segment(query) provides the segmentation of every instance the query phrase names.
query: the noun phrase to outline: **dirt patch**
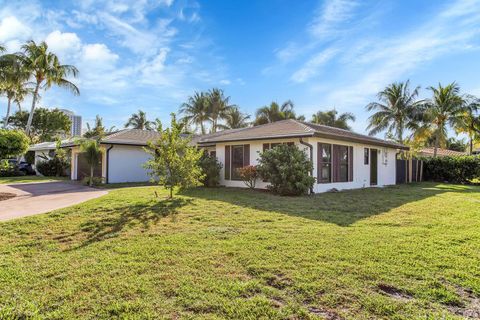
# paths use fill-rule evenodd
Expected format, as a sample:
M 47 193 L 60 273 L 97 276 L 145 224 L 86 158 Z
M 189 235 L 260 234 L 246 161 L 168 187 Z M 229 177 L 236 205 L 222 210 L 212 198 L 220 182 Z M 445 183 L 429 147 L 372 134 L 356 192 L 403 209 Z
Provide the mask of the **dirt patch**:
M 457 315 L 463 316 L 465 318 L 480 319 L 480 297 L 476 296 L 470 289 L 468 289 L 456 286 L 456 290 L 458 294 L 462 299 L 464 303 L 462 306 L 448 306 L 449 311 Z
M 309 307 L 308 310 L 309 312 L 318 316 L 320 316 L 327 320 L 342 320 L 343 318 L 339 316 L 336 312 L 324 309 L 322 309 L 315 307 Z
M 390 285 L 386 284 L 378 284 L 377 287 L 380 292 L 392 298 L 400 300 L 409 300 L 413 298 L 413 297 L 406 293 L 402 290 Z
M 5 200 L 11 199 L 12 198 L 16 196 L 16 195 L 12 193 L 8 193 L 0 192 L 0 201 Z

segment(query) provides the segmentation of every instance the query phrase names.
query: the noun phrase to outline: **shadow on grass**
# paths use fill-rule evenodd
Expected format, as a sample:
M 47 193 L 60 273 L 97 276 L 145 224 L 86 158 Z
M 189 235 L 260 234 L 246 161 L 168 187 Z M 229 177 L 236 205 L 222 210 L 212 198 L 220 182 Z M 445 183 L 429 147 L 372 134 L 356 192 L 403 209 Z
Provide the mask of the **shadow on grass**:
M 148 229 L 151 224 L 157 223 L 159 219 L 169 216 L 173 219 L 180 208 L 191 203 L 192 199 L 178 198 L 170 199 L 156 200 L 151 203 L 145 203 L 133 204 L 123 207 L 114 207 L 99 218 L 90 220 L 80 225 L 80 231 L 76 233 L 82 233 L 87 235 L 86 239 L 78 246 L 74 249 L 87 246 L 93 243 L 118 236 L 118 234 L 128 226 L 133 225 L 141 224 L 144 229 Z
M 461 193 L 480 192 L 480 188 L 468 186 L 439 184 L 433 183 L 419 183 L 415 184 L 393 186 L 382 188 L 369 188 L 330 193 L 324 193 L 300 197 L 283 197 L 274 195 L 268 192 L 235 188 L 214 188 L 210 189 L 200 188 L 183 191 L 182 195 L 191 197 L 224 202 L 243 207 L 259 210 L 277 212 L 282 214 L 314 220 L 320 220 L 340 226 L 348 226 L 360 220 L 376 215 L 384 213 L 408 203 L 425 199 L 446 192 L 457 192 Z

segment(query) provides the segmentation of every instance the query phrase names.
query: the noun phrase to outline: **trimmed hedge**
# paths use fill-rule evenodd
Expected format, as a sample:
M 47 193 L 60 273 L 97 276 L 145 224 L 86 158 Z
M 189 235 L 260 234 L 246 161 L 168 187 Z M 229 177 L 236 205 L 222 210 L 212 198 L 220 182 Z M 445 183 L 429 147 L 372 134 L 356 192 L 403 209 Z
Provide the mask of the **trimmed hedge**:
M 480 178 L 480 156 L 458 156 L 456 157 L 449 157 L 423 158 L 424 164 L 424 180 L 457 183 L 467 183 L 474 179 Z

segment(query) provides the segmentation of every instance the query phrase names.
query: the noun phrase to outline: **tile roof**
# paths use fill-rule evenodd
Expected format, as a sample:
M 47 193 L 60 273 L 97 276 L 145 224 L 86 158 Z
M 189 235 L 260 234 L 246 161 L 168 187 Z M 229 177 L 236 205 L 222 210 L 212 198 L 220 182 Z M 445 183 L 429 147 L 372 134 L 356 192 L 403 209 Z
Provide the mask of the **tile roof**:
M 199 144 L 202 145 L 220 142 L 239 141 L 252 140 L 299 137 L 310 137 L 315 136 L 340 140 L 359 142 L 388 147 L 403 149 L 408 149 L 408 147 L 391 141 L 387 141 L 337 128 L 290 119 L 258 126 L 231 130 L 227 130 L 210 135 L 201 136 L 197 138 Z
M 439 148 L 437 148 L 437 155 L 440 156 L 463 156 L 468 154 L 466 152 L 462 152 L 451 150 Z M 433 156 L 434 154 L 434 147 L 428 147 L 421 149 L 419 152 L 419 154 L 426 156 Z
M 147 145 L 147 141 L 152 141 L 158 139 L 161 134 L 156 131 L 136 129 L 124 129 L 108 135 L 101 139 L 101 143 L 110 144 L 115 144 L 138 145 Z

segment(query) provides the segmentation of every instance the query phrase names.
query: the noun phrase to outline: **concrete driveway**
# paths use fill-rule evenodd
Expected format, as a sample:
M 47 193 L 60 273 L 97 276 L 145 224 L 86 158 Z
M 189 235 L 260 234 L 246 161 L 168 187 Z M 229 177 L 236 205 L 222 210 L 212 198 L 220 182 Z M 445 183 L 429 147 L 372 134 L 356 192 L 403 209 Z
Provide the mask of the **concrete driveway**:
M 104 190 L 99 190 L 87 187 L 74 182 L 45 182 L 43 183 L 25 183 L 2 185 L 0 183 L 0 192 L 13 193 L 17 195 L 16 197 L 8 200 L 0 201 L 0 221 L 8 220 L 43 213 L 77 204 L 109 193 Z

